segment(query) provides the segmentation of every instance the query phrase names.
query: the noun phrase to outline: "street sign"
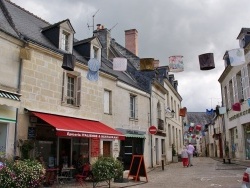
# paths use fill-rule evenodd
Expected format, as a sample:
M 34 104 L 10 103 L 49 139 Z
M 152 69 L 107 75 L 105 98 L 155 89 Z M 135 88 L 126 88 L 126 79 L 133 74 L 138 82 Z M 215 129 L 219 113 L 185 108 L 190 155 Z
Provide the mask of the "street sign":
M 148 127 L 150 128 L 148 129 L 150 134 L 156 134 L 157 132 L 157 128 L 156 127 L 152 125 L 153 126 Z

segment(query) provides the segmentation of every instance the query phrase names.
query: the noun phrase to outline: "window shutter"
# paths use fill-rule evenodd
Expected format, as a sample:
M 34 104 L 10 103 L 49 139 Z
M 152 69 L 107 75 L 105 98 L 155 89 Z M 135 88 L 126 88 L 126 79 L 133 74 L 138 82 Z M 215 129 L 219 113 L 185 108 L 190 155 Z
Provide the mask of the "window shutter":
M 227 96 L 226 98 L 227 94 L 227 86 L 225 86 L 223 90 L 223 106 L 226 106 L 227 108 Z
M 138 119 L 138 97 L 136 95 L 134 99 L 135 99 L 135 119 Z
M 81 76 L 78 76 L 77 79 L 77 83 L 75 84 L 77 84 L 76 99 L 76 106 L 78 106 L 78 108 L 81 104 Z
M 250 73 L 250 65 L 249 63 L 246 67 L 245 76 L 245 88 L 246 92 L 245 90 L 246 96 L 246 98 L 244 99 L 246 99 L 250 98 L 250 83 L 249 85 L 250 77 L 249 79 Z
M 66 101 L 67 95 L 66 97 L 67 91 L 67 78 L 65 70 L 63 73 L 62 84 L 62 103 L 66 103 Z
M 237 84 L 236 76 L 234 76 L 232 77 L 233 89 L 233 95 L 234 103 L 235 103 L 239 101 L 238 98 Z
M 110 112 L 109 103 L 110 105 L 109 99 L 110 95 L 109 97 L 110 94 L 109 91 L 105 91 L 104 89 L 104 113 L 105 113 L 109 114 Z
M 226 90 L 227 94 L 227 102 L 226 100 L 227 106 L 230 110 L 231 108 L 231 102 L 230 97 L 231 99 L 230 94 L 230 89 L 229 82 L 226 87 L 227 91 Z

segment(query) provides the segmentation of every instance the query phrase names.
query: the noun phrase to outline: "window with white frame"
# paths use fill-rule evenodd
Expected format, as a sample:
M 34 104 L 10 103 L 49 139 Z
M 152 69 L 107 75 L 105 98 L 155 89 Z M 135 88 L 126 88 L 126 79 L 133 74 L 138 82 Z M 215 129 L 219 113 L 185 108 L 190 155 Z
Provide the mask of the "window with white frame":
M 243 95 L 244 99 L 248 99 L 250 96 L 249 76 L 250 74 L 250 66 L 248 63 L 246 66 L 242 67 L 241 74 L 242 72 L 242 79 Z
M 137 96 L 132 94 L 130 96 L 130 118 L 133 119 L 138 119 L 138 106 L 137 102 L 138 104 Z
M 104 113 L 106 114 L 110 114 L 112 113 L 111 109 L 112 110 L 111 106 L 112 107 L 111 103 L 112 104 L 111 98 L 112 94 L 111 96 L 111 91 L 107 90 L 104 90 Z
M 94 54 L 94 58 L 98 59 L 98 53 L 99 49 L 98 48 L 94 46 L 93 48 Z
M 157 118 L 160 119 L 161 119 L 161 106 L 159 101 L 157 104 Z
M 228 102 L 229 98 L 228 100 L 227 86 L 225 86 L 224 89 L 223 93 L 224 101 L 225 104 L 223 104 L 227 107 L 225 108 L 229 108 L 229 103 Z
M 243 97 L 243 91 L 242 78 L 241 71 L 237 73 L 236 76 L 237 85 L 238 97 L 238 103 L 241 99 L 245 99 Z
M 66 32 L 67 31 L 62 31 L 61 40 L 61 49 L 67 51 L 69 51 L 70 47 L 69 49 L 70 42 L 69 44 L 70 38 L 70 33 Z
M 74 71 L 70 72 L 65 71 L 64 73 L 63 71 L 63 77 L 62 94 L 62 104 L 65 104 L 79 107 L 80 106 L 81 94 L 81 78 L 80 73 Z

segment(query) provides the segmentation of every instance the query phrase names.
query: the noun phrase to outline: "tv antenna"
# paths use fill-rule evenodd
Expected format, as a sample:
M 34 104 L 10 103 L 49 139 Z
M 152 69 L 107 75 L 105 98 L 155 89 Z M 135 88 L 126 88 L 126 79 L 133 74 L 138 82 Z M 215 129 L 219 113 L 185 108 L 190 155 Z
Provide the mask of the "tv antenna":
M 110 31 L 118 25 L 118 23 L 116 23 L 113 27 L 108 30 Z
M 98 13 L 99 9 L 98 9 L 92 17 L 92 26 L 91 26 L 88 24 L 87 23 L 88 28 L 92 27 L 93 29 L 93 33 L 94 31 L 94 18 L 97 13 Z

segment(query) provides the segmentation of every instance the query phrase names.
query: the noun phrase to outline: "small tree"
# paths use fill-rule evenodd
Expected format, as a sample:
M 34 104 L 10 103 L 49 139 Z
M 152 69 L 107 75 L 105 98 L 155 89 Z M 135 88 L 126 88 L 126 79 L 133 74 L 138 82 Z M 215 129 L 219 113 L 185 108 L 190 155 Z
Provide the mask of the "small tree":
M 118 160 L 112 157 L 99 157 L 97 161 L 92 165 L 92 170 L 95 182 L 96 181 L 101 181 L 110 180 L 113 178 L 115 178 L 123 174 L 123 167 L 122 163 Z

